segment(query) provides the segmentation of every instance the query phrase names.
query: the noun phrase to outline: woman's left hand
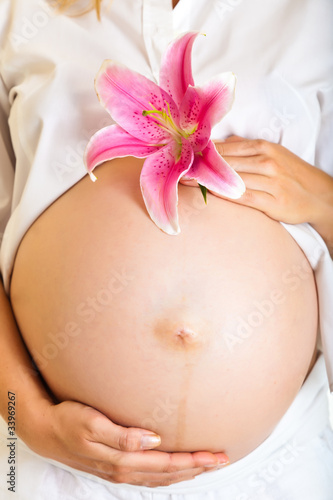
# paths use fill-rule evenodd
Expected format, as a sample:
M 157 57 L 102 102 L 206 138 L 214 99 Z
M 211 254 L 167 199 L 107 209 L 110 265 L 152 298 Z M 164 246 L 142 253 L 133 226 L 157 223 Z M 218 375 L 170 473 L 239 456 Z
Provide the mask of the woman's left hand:
M 333 258 L 333 178 L 324 172 L 301 159 L 281 145 L 262 140 L 250 140 L 237 136 L 232 136 L 223 142 L 214 142 L 217 150 L 229 164 L 242 178 L 246 187 L 245 193 L 238 199 L 232 201 L 261 211 L 273 219 L 283 222 L 293 224 L 307 222 L 311 224 L 323 238 Z M 180 181 L 186 185 L 197 185 L 195 181 Z
M 220 154 L 241 177 L 245 183 L 246 191 L 240 198 L 232 201 L 261 211 L 273 219 L 283 222 L 293 224 L 308 222 L 315 228 L 325 241 L 333 257 L 333 177 L 306 162 L 279 144 L 271 143 L 262 139 L 251 140 L 236 136 L 232 136 L 223 142 L 215 142 L 215 146 Z M 180 181 L 186 185 L 197 185 L 195 181 Z
M 307 222 L 315 226 L 321 223 L 323 217 L 328 217 L 327 207 L 331 206 L 331 214 L 333 210 L 333 178 L 317 168 L 309 164 L 282 146 L 263 140 L 249 140 L 236 136 L 231 136 L 224 142 L 215 143 L 217 150 L 242 178 L 246 186 L 246 191 L 241 198 L 232 201 L 260 210 L 275 220 L 293 224 Z

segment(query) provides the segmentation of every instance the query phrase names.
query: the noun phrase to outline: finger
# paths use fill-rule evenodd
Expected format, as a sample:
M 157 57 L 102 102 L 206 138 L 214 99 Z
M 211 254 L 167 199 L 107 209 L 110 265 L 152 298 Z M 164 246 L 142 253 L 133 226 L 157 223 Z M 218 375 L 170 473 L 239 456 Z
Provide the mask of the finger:
M 92 456 L 98 457 L 98 460 L 106 463 L 127 467 L 133 470 L 144 472 L 168 473 L 172 472 L 188 470 L 203 467 L 209 465 L 216 465 L 228 463 L 230 459 L 223 453 L 213 454 L 209 452 L 203 452 L 185 453 L 179 452 L 171 453 L 152 450 L 133 452 L 121 452 L 117 450 L 113 450 L 105 445 L 95 444 L 92 450 Z
M 92 443 L 98 443 L 117 450 L 130 452 L 148 449 L 152 449 L 160 445 L 161 441 L 158 435 L 150 431 L 139 428 L 128 428 L 115 424 L 104 415 L 96 411 L 93 418 L 87 423 L 89 434 L 89 441 Z
M 132 479 L 136 482 L 133 484 L 143 485 L 151 487 L 166 486 L 177 483 L 185 481 L 192 480 L 196 477 L 202 474 L 207 472 L 207 470 L 202 468 L 198 468 L 189 471 L 185 471 L 180 473 L 162 474 L 137 473 Z M 217 468 L 213 468 L 209 471 L 217 470 Z
M 243 140 L 236 141 L 216 142 L 215 145 L 218 151 L 224 158 L 227 156 L 255 156 L 261 154 L 266 154 L 267 156 L 271 156 L 274 145 L 273 144 L 263 140 L 257 140 L 241 139 Z
M 193 479 L 200 474 L 214 471 L 224 467 L 229 464 L 222 464 L 218 466 L 210 467 L 203 467 L 181 471 L 159 473 L 149 472 L 134 471 L 127 467 L 114 467 L 107 464 L 102 464 L 100 469 L 94 469 L 82 466 L 75 467 L 75 468 L 102 478 L 113 483 L 124 483 L 136 485 L 151 486 L 151 487 L 164 486 Z
M 232 135 L 228 137 L 222 142 L 237 142 L 247 140 L 246 138 L 236 135 Z
M 126 428 L 115 424 L 102 414 L 94 410 L 94 417 L 90 421 L 89 438 L 86 449 L 84 454 L 85 458 L 93 457 L 98 461 L 102 461 L 117 465 L 123 464 L 137 470 L 144 470 L 158 472 L 164 472 L 168 466 L 175 467 L 179 470 L 189 469 L 219 462 L 227 463 L 228 459 L 224 453 L 219 453 L 215 454 L 208 452 L 182 453 L 169 453 L 157 451 L 143 451 L 149 448 L 153 448 L 160 444 L 160 437 L 153 433 L 139 428 Z
M 227 201 L 232 202 L 253 208 L 255 208 L 266 213 L 269 211 L 275 201 L 274 195 L 268 193 L 268 192 L 247 188 L 243 195 L 239 198 L 235 199 L 230 199 L 226 197 L 222 196 L 215 192 L 211 190 L 208 191 L 215 196 L 223 199 Z
M 147 473 L 127 471 L 126 470 L 115 473 L 115 472 L 107 473 L 109 472 L 93 472 L 93 474 L 106 480 L 112 483 L 120 484 L 124 483 L 134 485 L 151 487 L 168 486 L 180 482 L 191 480 L 206 471 L 200 468 L 189 471 L 172 473 Z M 84 472 L 92 473 L 91 471 L 87 470 Z
M 243 173 L 245 172 L 239 173 L 245 184 L 247 190 L 251 190 L 264 192 L 269 194 L 273 197 L 273 180 L 269 177 L 263 175 L 251 173 Z
M 172 466 L 167 472 L 154 472 L 150 470 L 143 472 L 124 465 L 116 466 L 112 464 L 104 462 L 99 463 L 91 461 L 85 464 L 73 462 L 73 461 L 63 462 L 71 467 L 94 475 L 115 483 L 124 483 L 156 486 L 160 486 L 164 484 L 172 484 L 176 482 L 189 480 L 203 473 L 210 472 L 225 467 L 229 462 L 222 463 L 189 469 L 181 470 L 175 470 Z M 224 457 L 224 454 L 216 454 Z
M 254 190 L 250 189 L 246 189 L 245 193 L 239 198 L 231 201 L 239 204 L 253 208 L 268 214 L 273 203 L 274 203 L 275 199 L 272 195 L 267 193 L 268 192 Z
M 244 156 L 223 156 L 226 162 L 238 173 L 244 172 L 257 174 L 264 175 L 270 177 L 274 176 L 275 172 L 274 167 L 272 160 L 268 159 L 264 155 Z
M 179 182 L 184 185 L 194 187 L 198 187 L 198 185 L 197 181 L 193 179 L 189 180 L 188 180 L 181 178 Z

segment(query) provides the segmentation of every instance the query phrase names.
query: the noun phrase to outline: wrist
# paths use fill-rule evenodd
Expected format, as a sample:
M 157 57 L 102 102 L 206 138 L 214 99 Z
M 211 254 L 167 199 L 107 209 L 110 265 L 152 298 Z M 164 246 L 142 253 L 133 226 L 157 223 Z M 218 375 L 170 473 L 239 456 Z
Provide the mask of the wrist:
M 333 195 L 329 197 L 324 197 L 317 202 L 315 211 L 312 212 L 311 220 L 308 221 L 317 232 L 318 232 L 325 242 L 332 257 L 333 257 Z
M 20 413 L 17 419 L 17 434 L 25 443 L 28 447 L 40 455 L 40 447 L 45 446 L 48 441 L 49 443 L 50 430 L 53 426 L 50 409 L 54 404 L 51 399 L 45 398 L 41 398 L 39 399 L 31 400 L 29 403 L 21 405 Z

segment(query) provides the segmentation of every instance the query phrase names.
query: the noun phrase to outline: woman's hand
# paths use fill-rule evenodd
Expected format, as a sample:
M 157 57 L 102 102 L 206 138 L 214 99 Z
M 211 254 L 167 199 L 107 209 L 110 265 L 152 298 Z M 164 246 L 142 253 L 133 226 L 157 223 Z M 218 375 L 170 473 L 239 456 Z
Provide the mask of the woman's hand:
M 213 454 L 209 452 L 185 453 L 168 453 L 151 450 L 160 444 L 159 439 L 150 445 L 145 436 L 154 434 L 144 429 L 124 428 L 113 423 L 103 414 L 92 408 L 74 401 L 66 401 L 55 405 L 39 374 L 32 368 L 31 360 L 18 329 L 0 278 L 0 351 L 2 355 L 0 366 L 0 415 L 6 420 L 8 416 L 8 391 L 14 392 L 19 403 L 16 410 L 16 433 L 33 451 L 45 457 L 50 458 L 116 483 L 121 482 L 132 484 L 152 486 L 162 486 L 189 479 L 205 471 L 213 470 L 219 463 L 224 464 L 229 460 L 223 453 Z
M 34 424 L 34 430 L 26 428 L 22 438 L 32 450 L 41 455 L 64 463 L 72 467 L 95 475 L 112 482 L 142 485 L 153 487 L 169 485 L 181 481 L 192 479 L 197 475 L 212 470 L 227 463 L 228 459 L 224 453 L 213 454 L 209 452 L 181 453 L 169 453 L 151 450 L 160 444 L 160 438 L 152 432 L 137 428 L 125 428 L 113 423 L 104 415 L 91 407 L 72 401 L 66 401 L 59 404 L 52 404 L 44 399 L 43 405 L 38 401 L 38 427 Z M 153 441 L 148 440 L 153 437 Z
M 262 140 L 250 140 L 237 136 L 231 136 L 224 142 L 216 142 L 215 145 L 218 151 L 242 178 L 246 186 L 246 191 L 241 198 L 232 201 L 261 211 L 273 219 L 283 222 L 292 224 L 308 222 L 322 235 L 332 254 L 333 250 L 333 178 L 317 168 L 304 161 L 281 145 Z
M 241 176 L 247 188 L 243 196 L 235 201 L 262 211 L 274 219 L 293 224 L 305 222 L 316 223 L 322 209 L 321 201 L 333 202 L 333 179 L 327 174 L 307 163 L 282 146 L 262 140 L 249 140 L 236 136 L 232 136 L 223 143 L 219 142 L 215 144 L 218 151 L 224 158 Z

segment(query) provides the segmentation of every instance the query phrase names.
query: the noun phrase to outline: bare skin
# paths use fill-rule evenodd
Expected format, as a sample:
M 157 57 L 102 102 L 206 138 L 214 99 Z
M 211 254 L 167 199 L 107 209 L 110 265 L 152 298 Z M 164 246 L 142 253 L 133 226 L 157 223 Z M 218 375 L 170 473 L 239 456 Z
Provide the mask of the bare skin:
M 66 401 L 57 405 L 40 379 L 31 369 L 30 359 L 16 327 L 8 301 L 0 284 L 0 322 L 2 326 L 1 349 L 5 361 L 0 368 L 0 378 L 1 402 L 7 402 L 7 387 L 19 394 L 20 410 L 18 432 L 30 447 L 41 454 L 95 474 L 111 481 L 151 485 L 165 485 L 191 478 L 205 470 L 203 466 L 217 464 L 217 456 L 224 462 L 226 457 L 221 454 L 214 455 L 210 453 L 176 454 L 158 452 L 142 451 L 141 437 L 148 432 L 141 429 L 126 428 L 116 425 L 98 411 L 76 402 Z M 332 240 L 327 231 L 327 225 L 320 216 L 313 224 L 322 235 L 327 243 Z M 244 198 L 239 202 L 260 210 L 260 203 L 254 203 L 253 196 L 248 199 Z M 0 406 L 1 414 L 5 416 L 7 408 Z M 239 155 L 234 151 L 228 153 L 230 157 Z M 173 0 L 173 7 L 179 2 Z M 179 337 L 186 338 L 186 334 Z M 244 176 L 245 183 L 249 186 Z
M 226 463 L 227 459 L 223 453 L 215 454 L 205 452 L 172 454 L 149 450 L 157 446 L 160 442 L 155 434 L 143 429 L 121 427 L 115 424 L 104 415 L 91 407 L 72 401 L 66 401 L 57 405 L 32 365 L 30 358 L 16 325 L 8 299 L 0 282 L 0 295 L 1 349 L 4 359 L 0 366 L 0 413 L 5 420 L 7 416 L 8 391 L 14 392 L 19 403 L 16 409 L 16 432 L 31 449 L 43 456 L 54 459 L 76 468 L 103 478 L 112 482 L 121 482 L 154 486 L 166 485 L 188 479 Z M 147 437 L 155 437 L 155 442 L 148 442 Z
M 258 211 L 209 196 L 206 208 L 198 190 L 180 187 L 181 236 L 170 237 L 157 229 L 146 214 L 139 187 L 140 160 L 116 160 L 97 169 L 97 183 L 84 179 L 54 203 L 29 230 L 20 247 L 15 264 L 11 291 L 13 307 L 27 346 L 34 355 L 49 386 L 59 400 L 74 400 L 94 407 L 122 427 L 142 427 L 159 434 L 163 441 L 158 449 L 183 452 L 198 450 L 223 451 L 234 461 L 248 453 L 269 435 L 296 395 L 310 367 L 315 349 L 317 322 L 316 292 L 312 272 L 302 252 L 283 227 Z M 273 299 L 274 291 L 280 288 L 282 295 L 266 318 L 246 336 L 237 321 L 254 313 L 254 304 Z M 68 344 L 53 355 L 55 336 L 74 321 L 80 328 L 78 344 L 72 325 L 67 332 Z M 138 476 L 127 471 L 126 482 L 139 482 Z M 125 269 L 122 280 L 115 281 L 114 270 Z M 165 419 L 165 403 L 169 397 L 171 413 Z M 53 408 L 69 405 L 75 410 L 79 404 L 66 401 Z M 202 471 L 197 467 L 187 472 L 192 476 Z M 161 411 L 157 398 L 163 402 Z
M 246 186 L 246 191 L 242 197 L 234 202 L 262 211 L 275 220 L 293 224 L 308 222 L 315 228 L 325 241 L 332 256 L 333 256 L 333 178 L 319 169 L 301 159 L 280 145 L 261 140 L 249 140 L 236 136 L 232 136 L 225 142 L 216 144 L 219 152 L 238 173 L 242 178 Z
M 141 438 L 147 431 L 117 426 L 99 412 L 81 404 L 69 401 L 59 404 L 54 404 L 54 400 L 45 388 L 43 383 L 31 368 L 30 359 L 15 324 L 10 307 L 1 286 L 0 295 L 1 302 L 0 307 L 2 329 L 1 347 L 6 363 L 2 364 L 0 371 L 2 393 L 0 402 L 7 401 L 7 387 L 19 394 L 21 403 L 20 408 L 22 417 L 18 419 L 18 432 L 29 446 L 42 455 L 50 457 L 100 476 L 115 482 L 122 480 L 128 483 L 137 482 L 139 474 L 139 484 L 163 485 L 194 476 L 204 470 L 203 465 L 211 466 L 219 460 L 224 463 L 226 459 L 223 454 L 176 454 L 154 453 L 153 463 L 150 459 L 150 452 L 141 451 L 135 463 L 128 468 L 130 455 L 142 449 Z M 226 151 L 227 141 L 218 146 L 220 152 L 228 157 L 228 161 L 243 177 L 249 191 L 253 191 L 253 195 L 247 195 L 237 202 L 259 209 L 264 209 L 269 216 L 283 219 L 292 209 L 291 201 L 299 205 L 299 197 L 310 196 L 316 202 L 313 192 L 314 186 L 321 186 L 317 193 L 324 193 L 325 207 L 312 223 L 331 249 L 332 216 L 328 216 L 332 210 L 330 198 L 332 179 L 277 145 L 271 145 L 262 141 L 247 141 L 247 146 L 251 145 L 251 152 L 245 153 L 243 138 L 234 137 L 229 140 L 235 143 Z M 265 192 L 264 186 L 261 182 L 261 189 L 251 190 L 248 180 L 252 178 L 242 174 L 241 169 L 247 168 L 247 174 L 258 174 L 254 161 L 244 167 L 248 158 L 265 153 L 262 164 L 268 166 L 271 175 L 274 171 L 280 189 L 284 187 L 280 177 L 283 172 L 280 163 L 281 155 L 276 156 L 278 152 L 283 152 L 282 159 L 287 158 L 292 167 L 288 169 L 290 181 L 289 186 L 289 203 L 281 205 L 277 197 L 274 213 L 260 203 L 259 191 Z M 300 180 L 300 172 L 306 189 L 300 190 L 292 177 L 291 172 Z M 301 210 L 299 222 L 307 221 L 306 217 Z M 5 416 L 6 408 L 0 406 L 1 414 Z M 244 157 L 243 167 L 239 163 L 239 157 Z M 34 431 L 39 428 L 38 441 Z M 65 416 L 70 414 L 70 419 L 66 422 Z M 307 182 L 308 173 L 312 180 Z M 322 207 L 322 202 L 316 206 Z M 149 446 L 153 448 L 156 443 Z

